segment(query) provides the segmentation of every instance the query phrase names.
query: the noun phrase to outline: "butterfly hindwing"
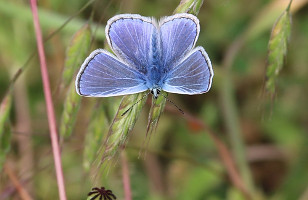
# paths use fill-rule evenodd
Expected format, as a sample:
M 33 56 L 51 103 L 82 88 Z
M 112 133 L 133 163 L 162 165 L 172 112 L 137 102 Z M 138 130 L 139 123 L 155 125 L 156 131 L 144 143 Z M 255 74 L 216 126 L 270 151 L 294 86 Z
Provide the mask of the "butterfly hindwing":
M 210 89 L 212 81 L 213 76 L 213 72 L 211 63 L 209 58 L 203 47 L 197 47 L 190 52 L 181 62 L 170 71 L 168 73 L 164 82 L 162 89 L 167 92 L 173 93 L 193 95 L 197 94 L 201 94 L 206 92 Z
M 120 61 L 114 56 L 110 53 L 102 49 L 97 50 L 93 51 L 83 64 L 77 76 L 76 83 L 76 89 L 78 93 L 83 96 L 102 97 L 116 96 L 123 95 L 132 94 L 142 92 L 148 89 L 145 85 L 145 81 L 143 75 L 135 69 L 129 67 L 125 64 Z

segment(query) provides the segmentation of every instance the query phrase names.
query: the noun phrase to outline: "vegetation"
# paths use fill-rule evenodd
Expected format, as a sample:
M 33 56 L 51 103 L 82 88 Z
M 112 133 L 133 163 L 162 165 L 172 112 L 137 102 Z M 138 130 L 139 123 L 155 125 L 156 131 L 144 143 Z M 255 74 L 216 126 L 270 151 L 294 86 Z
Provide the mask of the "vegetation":
M 308 114 L 307 109 L 308 95 L 307 40 L 308 30 L 307 0 L 286 1 L 280 0 L 264 1 L 186 0 L 158 1 L 142 0 L 96 0 L 38 1 L 38 8 L 51 92 L 53 103 L 46 101 L 44 95 L 48 92 L 40 71 L 43 55 L 37 53 L 38 34 L 32 23 L 39 18 L 31 16 L 35 12 L 28 3 L 15 0 L 8 1 L 0 0 L 0 149 L 0 199 L 58 199 L 61 189 L 60 199 L 91 199 L 103 196 L 120 199 L 149 200 L 174 200 L 263 199 L 281 200 L 308 199 Z M 188 12 L 199 16 L 201 30 L 197 45 L 205 48 L 211 59 L 215 74 L 211 91 L 205 94 L 192 96 L 168 94 L 168 98 L 184 111 L 184 115 L 161 95 L 157 100 L 150 98 L 139 101 L 145 93 L 121 97 L 99 98 L 83 98 L 77 95 L 74 83 L 76 74 L 84 59 L 96 48 L 109 48 L 104 42 L 104 27 L 108 19 L 119 13 L 135 13 L 158 18 L 180 12 Z M 56 150 L 61 151 L 63 177 L 53 161 L 59 159 Z M 53 122 L 46 105 L 52 105 L 56 116 Z M 54 139 L 50 139 L 49 132 L 58 134 L 60 149 Z M 56 129 L 50 131 L 49 127 L 56 122 Z M 64 186 L 60 185 L 59 177 L 64 179 Z M 35 0 L 31 0 L 31 6 L 35 7 Z M 124 116 L 125 111 L 137 102 Z

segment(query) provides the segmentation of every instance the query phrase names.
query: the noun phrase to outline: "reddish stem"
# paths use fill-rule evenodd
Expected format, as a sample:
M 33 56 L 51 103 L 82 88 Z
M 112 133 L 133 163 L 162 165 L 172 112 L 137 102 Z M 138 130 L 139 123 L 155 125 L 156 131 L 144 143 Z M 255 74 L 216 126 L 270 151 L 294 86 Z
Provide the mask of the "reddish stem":
M 30 0 L 33 17 L 34 26 L 36 35 L 37 45 L 39 55 L 40 63 L 41 73 L 46 104 L 47 114 L 49 126 L 51 140 L 55 166 L 57 180 L 60 200 L 66 200 L 66 196 L 65 189 L 64 180 L 61 162 L 61 157 L 59 145 L 58 140 L 56 121 L 53 104 L 48 74 L 43 43 L 41 30 L 39 22 L 37 7 L 37 3 L 36 0 Z
M 124 187 L 125 200 L 132 200 L 131 188 L 130 185 L 130 179 L 129 172 L 128 163 L 125 152 L 122 148 L 121 154 L 122 170 L 123 183 Z
M 7 174 L 9 178 L 15 187 L 18 193 L 20 198 L 23 200 L 32 200 L 31 196 L 30 195 L 23 186 L 18 179 L 12 168 L 12 167 L 7 164 L 4 164 L 4 170 Z

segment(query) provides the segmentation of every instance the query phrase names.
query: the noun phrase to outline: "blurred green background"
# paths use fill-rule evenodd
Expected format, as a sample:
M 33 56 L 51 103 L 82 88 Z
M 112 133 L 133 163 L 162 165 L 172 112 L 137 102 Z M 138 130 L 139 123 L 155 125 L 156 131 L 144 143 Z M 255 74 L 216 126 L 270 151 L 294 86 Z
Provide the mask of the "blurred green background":
M 268 45 L 273 25 L 286 8 L 289 1 L 283 0 L 240 1 L 218 0 L 206 0 L 200 10 L 198 16 L 201 26 L 201 30 L 197 45 L 205 48 L 213 64 L 214 76 L 212 88 L 207 94 L 192 96 L 170 94 L 168 97 L 185 112 L 185 116 L 175 112 L 173 105 L 167 102 L 166 109 L 159 121 L 157 129 L 152 135 L 148 146 L 144 145 L 150 101 L 149 99 L 128 139 L 125 150 L 128 162 L 133 200 L 162 200 L 166 199 L 187 200 L 248 199 L 230 180 L 230 174 L 221 158 L 222 153 L 211 135 L 215 135 L 228 149 L 251 199 L 266 199 L 281 200 L 308 199 L 308 66 L 308 0 L 294 0 L 291 7 L 292 23 L 288 48 L 283 67 L 276 81 L 275 94 L 270 94 L 264 90 L 264 85 L 268 52 Z M 11 137 L 8 141 L 10 147 L 8 151 L 0 150 L 2 158 L 6 154 L 0 177 L 0 199 L 23 199 L 12 181 L 12 176 L 16 178 L 27 192 L 35 199 L 58 199 L 58 194 L 46 112 L 31 12 L 28 1 L 16 0 L 0 0 L 0 101 L 4 100 L 10 85 L 10 81 L 21 67 L 23 71 L 12 88 L 12 108 L 9 115 Z M 64 103 L 70 87 L 61 85 L 63 71 L 73 35 L 87 23 L 91 26 L 93 38 L 87 44 L 77 48 L 84 48 L 85 55 L 79 58 L 81 62 L 95 48 L 104 48 L 104 27 L 107 20 L 118 13 L 136 13 L 146 16 L 160 17 L 171 15 L 180 2 L 176 0 L 98 0 L 79 12 L 88 1 L 84 0 L 40 0 L 38 4 L 41 24 L 44 38 L 47 63 L 59 129 L 63 120 Z M 76 122 L 70 134 L 61 137 L 62 158 L 65 182 L 68 199 L 85 199 L 93 186 L 92 179 L 87 169 L 95 156 L 97 145 L 103 144 L 102 137 L 107 134 L 112 118 L 120 103 L 121 97 L 98 99 L 82 98 L 79 112 L 74 114 Z M 111 190 L 120 199 L 124 199 L 120 158 L 116 155 L 109 171 L 96 186 L 103 186 Z M 73 19 L 48 39 L 49 35 L 59 28 L 69 17 Z M 145 148 L 146 155 L 139 158 L 140 148 Z

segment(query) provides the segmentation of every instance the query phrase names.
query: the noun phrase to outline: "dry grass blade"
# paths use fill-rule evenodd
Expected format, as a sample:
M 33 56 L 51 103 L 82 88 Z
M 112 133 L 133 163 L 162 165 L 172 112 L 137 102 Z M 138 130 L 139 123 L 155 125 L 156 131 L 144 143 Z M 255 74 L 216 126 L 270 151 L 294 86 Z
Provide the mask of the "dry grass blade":
M 281 70 L 283 66 L 284 62 L 284 56 L 286 55 L 287 51 L 287 45 L 290 34 L 291 28 L 291 17 L 289 7 L 282 13 L 282 14 L 278 19 L 274 25 L 272 31 L 268 47 L 269 52 L 268 55 L 268 64 L 266 70 L 266 81 L 265 86 L 266 90 L 270 93 L 272 97 L 275 95 L 275 84 L 277 80 L 279 73 Z
M 65 66 L 63 70 L 62 77 L 62 83 L 64 87 L 68 86 L 73 78 L 74 75 L 81 65 L 88 52 L 90 46 L 91 40 L 91 31 L 90 27 L 87 23 L 78 31 L 75 34 L 71 40 L 66 52 Z
M 12 99 L 11 93 L 7 93 L 7 94 L 2 101 L 0 105 L 0 172 L 2 168 L 4 163 L 6 154 L 7 154 L 10 148 L 10 144 L 11 134 L 10 129 L 9 114 L 11 109 Z
M 70 136 L 74 127 L 76 120 L 81 101 L 81 97 L 76 93 L 75 86 L 75 81 L 73 80 L 70 85 L 65 102 L 64 103 L 64 108 L 62 113 L 60 129 L 60 134 L 61 136 L 66 138 Z

